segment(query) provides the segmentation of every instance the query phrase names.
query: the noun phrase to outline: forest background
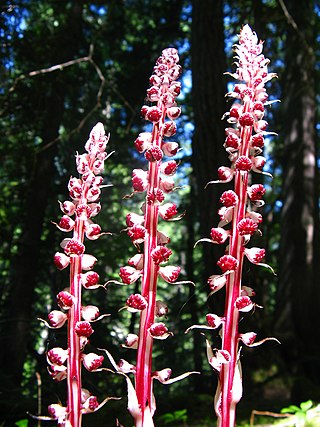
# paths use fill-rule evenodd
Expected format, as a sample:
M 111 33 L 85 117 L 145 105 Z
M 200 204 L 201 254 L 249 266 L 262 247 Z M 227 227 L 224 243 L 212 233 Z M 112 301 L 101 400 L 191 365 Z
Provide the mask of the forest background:
M 273 177 L 259 175 L 256 182 L 263 182 L 267 189 L 262 236 L 258 245 L 267 249 L 267 261 L 278 274 L 274 277 L 268 270 L 245 266 L 245 281 L 256 290 L 255 302 L 264 307 L 245 320 L 249 331 L 253 326 L 259 337 L 276 336 L 282 345 L 271 341 L 260 347 L 243 351 L 244 398 L 239 406 L 240 418 L 248 418 L 252 409 L 278 410 L 287 403 L 299 403 L 310 399 L 320 403 L 319 250 L 319 136 L 318 131 L 320 6 L 317 1 L 277 0 L 118 0 L 111 1 L 22 0 L 0 3 L 1 70 L 0 97 L 0 208 L 1 234 L 0 257 L 1 268 L 0 329 L 0 425 L 8 426 L 38 410 L 37 371 L 42 382 L 42 413 L 50 402 L 65 398 L 65 385 L 53 383 L 46 371 L 46 349 L 64 343 L 64 332 L 47 330 L 37 319 L 56 307 L 55 296 L 66 284 L 67 276 L 55 269 L 52 260 L 61 240 L 61 234 L 52 223 L 60 217 L 58 201 L 67 200 L 67 181 L 75 172 L 75 151 L 82 152 L 90 129 L 100 120 L 111 135 L 109 149 L 116 151 L 107 161 L 105 182 L 114 186 L 104 189 L 99 224 L 114 235 L 103 237 L 89 249 L 99 260 L 97 269 L 103 282 L 118 278 L 118 270 L 134 252 L 125 232 L 125 214 L 142 203 L 139 197 L 124 199 L 131 191 L 131 169 L 144 166 L 134 149 L 133 141 L 144 128 L 140 113 L 154 62 L 164 48 L 172 46 L 179 50 L 183 68 L 182 81 L 183 90 L 179 100 L 184 112 L 178 122 L 177 141 L 181 144 L 179 182 L 182 188 L 173 196 L 185 218 L 166 229 L 171 238 L 175 258 L 182 267 L 182 278 L 193 281 L 197 286 L 160 284 L 160 296 L 171 306 L 167 321 L 175 336 L 155 346 L 155 363 L 172 367 L 174 374 L 195 370 L 203 373 L 170 386 L 157 385 L 158 406 L 156 422 L 160 427 L 163 414 L 185 409 L 189 420 L 215 420 L 212 405 L 216 379 L 206 360 L 204 338 L 196 331 L 183 334 L 190 325 L 203 323 L 207 312 L 222 312 L 223 299 L 217 294 L 208 298 L 207 278 L 218 271 L 216 264 L 222 249 L 208 244 L 193 246 L 199 238 L 208 236 L 218 221 L 219 196 L 227 187 L 212 185 L 204 189 L 207 182 L 217 178 L 217 167 L 229 164 L 223 147 L 225 123 L 220 119 L 228 108 L 225 97 L 229 80 L 223 73 L 233 70 L 232 47 L 243 24 L 248 23 L 264 42 L 264 53 L 271 61 L 270 70 L 280 77 L 267 88 L 272 99 L 282 99 L 267 110 L 268 127 L 279 134 L 269 139 L 265 149 L 268 165 L 266 169 Z M 133 359 L 131 352 L 120 347 L 124 337 L 135 329 L 136 317 L 118 310 L 125 302 L 127 290 L 121 286 L 90 292 L 90 304 L 99 301 L 100 311 L 112 315 L 95 327 L 91 342 L 94 347 L 108 348 L 115 358 Z M 113 426 L 117 416 L 124 425 L 131 425 L 130 416 L 126 414 L 125 385 L 123 379 L 104 373 L 97 373 L 87 378 L 91 389 L 100 396 L 123 396 L 122 401 L 112 402 L 90 418 L 90 423 Z

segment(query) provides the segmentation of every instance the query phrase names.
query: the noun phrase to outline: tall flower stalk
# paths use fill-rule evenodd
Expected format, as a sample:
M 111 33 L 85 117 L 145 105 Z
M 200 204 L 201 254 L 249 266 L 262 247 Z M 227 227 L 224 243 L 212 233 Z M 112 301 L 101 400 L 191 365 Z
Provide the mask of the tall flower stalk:
M 135 147 L 139 153 L 144 153 L 144 157 L 148 162 L 148 170 L 134 169 L 132 179 L 134 193 L 146 193 L 145 201 L 142 207 L 142 216 L 132 212 L 127 215 L 127 232 L 139 252 L 128 261 L 129 265 L 120 268 L 120 276 L 124 284 L 130 284 L 141 278 L 141 293 L 129 295 L 125 307 L 132 312 L 140 312 L 139 335 L 129 335 L 126 345 L 133 348 L 137 348 L 136 366 L 126 364 L 126 370 L 122 361 L 121 366 L 113 364 L 118 371 L 125 373 L 134 373 L 135 381 L 135 391 L 129 383 L 129 409 L 135 420 L 136 427 L 153 427 L 152 417 L 156 408 L 152 388 L 153 380 L 157 378 L 161 383 L 168 384 L 185 377 L 191 373 L 183 374 L 176 378 L 170 378 L 171 368 L 166 368 L 159 371 L 153 371 L 152 364 L 152 351 L 154 339 L 164 340 L 171 335 L 165 323 L 155 321 L 167 313 L 168 309 L 164 302 L 157 300 L 157 284 L 159 275 L 167 283 L 176 283 L 181 267 L 165 265 L 173 252 L 166 246 L 170 241 L 169 237 L 158 229 L 159 218 L 166 220 L 176 220 L 181 218 L 174 203 L 165 203 L 166 195 L 174 190 L 174 182 L 172 177 L 176 172 L 178 164 L 173 160 L 163 161 L 164 156 L 171 158 L 177 153 L 179 145 L 174 141 L 164 139 L 172 137 L 176 132 L 176 125 L 174 120 L 178 118 L 181 112 L 175 101 L 180 92 L 181 83 L 176 81 L 180 74 L 179 56 L 177 50 L 173 48 L 164 49 L 156 64 L 150 82 L 151 86 L 147 92 L 147 98 L 150 103 L 157 103 L 152 106 L 143 106 L 141 112 L 145 119 L 152 123 L 152 131 L 140 133 L 135 142 Z
M 76 156 L 76 162 L 79 178 L 71 177 L 68 184 L 69 195 L 71 199 L 59 204 L 63 214 L 57 226 L 61 231 L 73 233 L 72 237 L 64 239 L 60 244 L 64 252 L 57 252 L 54 256 L 54 263 L 59 270 L 69 267 L 70 271 L 68 288 L 58 293 L 57 302 L 61 310 L 52 310 L 48 316 L 49 322 L 45 322 L 49 328 L 60 328 L 67 322 L 68 336 L 68 346 L 66 350 L 59 347 L 50 349 L 47 354 L 50 374 L 55 381 L 67 380 L 68 397 L 66 407 L 59 404 L 51 404 L 48 409 L 50 417 L 39 417 L 43 419 L 56 419 L 59 426 L 81 427 L 82 414 L 97 411 L 108 399 L 99 404 L 96 397 L 82 387 L 81 371 L 82 365 L 90 372 L 98 371 L 105 357 L 92 353 L 85 354 L 85 347 L 93 330 L 91 323 L 100 319 L 105 316 L 100 316 L 98 307 L 92 305 L 82 306 L 82 287 L 89 289 L 94 289 L 98 287 L 99 275 L 92 270 L 97 260 L 94 256 L 85 253 L 84 239 L 95 240 L 102 236 L 101 227 L 92 220 L 101 210 L 99 201 L 103 179 L 101 175 L 107 155 L 105 150 L 109 139 L 106 135 L 102 124 L 98 123 L 92 130 L 85 146 L 86 153 Z
M 221 327 L 222 344 L 221 349 L 213 351 L 207 340 L 207 354 L 210 365 L 218 372 L 219 378 L 215 399 L 215 407 L 219 427 L 231 427 L 235 425 L 236 406 L 242 396 L 242 382 L 239 355 L 239 342 L 251 347 L 258 345 L 271 338 L 256 342 L 256 332 L 239 333 L 239 317 L 252 310 L 256 304 L 251 299 L 255 294 L 252 288 L 242 285 L 242 272 L 245 257 L 253 264 L 268 266 L 262 263 L 265 253 L 264 249 L 256 247 L 247 248 L 251 237 L 260 233 L 259 226 L 262 221 L 262 215 L 255 210 L 264 204 L 262 199 L 266 188 L 261 184 L 250 185 L 250 171 L 261 173 L 266 160 L 261 154 L 268 123 L 263 119 L 265 106 L 269 104 L 265 84 L 276 75 L 267 71 L 269 61 L 262 53 L 263 45 L 249 26 L 245 25 L 239 34 L 239 43 L 235 46 L 237 71 L 230 76 L 240 81 L 228 95 L 234 102 L 225 117 L 230 125 L 226 129 L 226 138 L 224 146 L 231 162 L 231 167 L 220 167 L 218 171 L 219 180 L 210 183 L 220 183 L 234 181 L 234 189 L 226 191 L 221 195 L 220 201 L 223 205 L 219 210 L 220 221 L 217 228 L 211 228 L 211 239 L 200 239 L 217 244 L 229 242 L 226 252 L 217 262 L 223 274 L 211 276 L 208 281 L 212 294 L 224 287 L 226 293 L 224 315 L 220 316 L 210 313 L 206 315 L 207 323 L 206 329 L 215 329 Z M 191 329 L 204 327 L 195 324 Z

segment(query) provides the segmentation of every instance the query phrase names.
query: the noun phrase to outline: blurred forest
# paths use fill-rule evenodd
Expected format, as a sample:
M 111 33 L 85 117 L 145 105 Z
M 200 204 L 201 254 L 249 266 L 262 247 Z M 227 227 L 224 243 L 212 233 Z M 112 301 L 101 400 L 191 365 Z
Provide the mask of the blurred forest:
M 244 332 L 254 330 L 260 338 L 275 336 L 282 344 L 271 341 L 257 348 L 242 350 L 244 395 L 239 407 L 239 419 L 248 419 L 252 409 L 278 411 L 289 403 L 300 403 L 309 399 L 320 403 L 320 378 L 319 181 L 319 119 L 318 114 L 320 59 L 320 6 L 316 0 L 49 0 L 2 0 L 0 6 L 0 135 L 0 234 L 1 292 L 0 309 L 0 426 L 13 426 L 15 421 L 27 418 L 26 412 L 37 414 L 41 402 L 41 412 L 45 415 L 48 404 L 65 399 L 65 383 L 53 383 L 47 372 L 45 352 L 52 346 L 65 346 L 65 330 L 47 330 L 37 318 L 45 319 L 49 311 L 56 308 L 56 294 L 68 284 L 67 272 L 56 271 L 52 259 L 64 235 L 51 223 L 61 216 L 58 202 L 68 199 L 67 183 L 70 175 L 75 175 L 75 152 L 82 153 L 89 131 L 100 120 L 111 135 L 109 150 L 115 152 L 107 161 L 104 183 L 114 185 L 104 189 L 98 221 L 102 229 L 113 233 L 87 245 L 88 252 L 97 257 L 101 283 L 118 278 L 118 271 L 135 252 L 125 232 L 125 213 L 138 210 L 142 202 L 140 196 L 124 199 L 131 191 L 132 168 L 144 167 L 142 158 L 136 155 L 133 142 L 145 125 L 140 115 L 154 62 L 164 48 L 172 46 L 179 50 L 182 67 L 182 95 L 177 99 L 184 111 L 178 122 L 177 141 L 181 144 L 179 182 L 181 189 L 172 195 L 184 217 L 179 223 L 164 226 L 171 239 L 176 263 L 182 266 L 182 280 L 193 280 L 196 286 L 160 284 L 159 295 L 169 306 L 168 323 L 175 336 L 155 344 L 154 364 L 157 369 L 171 366 L 174 376 L 196 369 L 202 373 L 170 386 L 156 384 L 157 410 L 155 421 L 158 426 L 164 425 L 164 414 L 182 411 L 190 426 L 216 425 L 212 404 L 216 379 L 206 359 L 204 337 L 196 331 L 183 333 L 191 324 L 204 323 L 207 312 L 222 313 L 223 293 L 208 297 L 207 277 L 218 272 L 216 264 L 222 248 L 207 244 L 193 246 L 199 238 L 208 236 L 218 221 L 219 196 L 227 187 L 219 185 L 203 189 L 208 181 L 216 179 L 218 166 L 230 164 L 223 148 L 225 123 L 220 119 L 228 107 L 225 97 L 230 79 L 223 72 L 234 70 L 232 47 L 243 24 L 248 23 L 264 42 L 264 53 L 271 61 L 269 70 L 278 74 L 267 89 L 271 99 L 282 99 L 269 107 L 266 116 L 270 129 L 279 135 L 268 140 L 265 151 L 268 162 L 265 168 L 274 178 L 262 175 L 252 177 L 257 182 L 264 182 L 267 190 L 263 212 L 263 236 L 257 238 L 258 246 L 266 248 L 268 263 L 278 272 L 276 277 L 266 269 L 245 265 L 245 282 L 256 290 L 255 302 L 261 306 L 239 326 Z M 84 291 L 84 300 L 111 315 L 97 324 L 91 340 L 92 348 L 107 348 L 116 359 L 123 358 L 134 363 L 134 352 L 121 347 L 125 336 L 137 328 L 136 316 L 120 310 L 128 294 L 128 288 L 112 285 L 106 290 Z M 122 400 L 109 402 L 102 410 L 84 419 L 84 425 L 114 426 L 116 417 L 125 427 L 133 424 L 126 410 L 126 387 L 122 378 L 101 372 L 84 375 L 84 383 L 102 399 L 106 396 L 123 396 Z M 218 336 L 208 332 L 211 341 L 218 344 Z M 31 418 L 28 426 L 37 425 Z

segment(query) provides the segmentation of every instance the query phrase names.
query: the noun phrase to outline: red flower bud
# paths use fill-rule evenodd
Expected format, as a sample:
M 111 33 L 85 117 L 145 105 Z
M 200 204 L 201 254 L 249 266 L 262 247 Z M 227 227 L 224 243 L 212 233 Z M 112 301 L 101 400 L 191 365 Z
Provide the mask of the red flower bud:
M 66 244 L 64 248 L 64 251 L 66 255 L 78 255 L 78 256 L 83 254 L 85 250 L 85 246 L 80 242 L 74 239 L 70 239 Z
M 76 334 L 80 337 L 88 337 L 94 332 L 92 328 L 90 323 L 86 321 L 79 321 L 76 323 L 75 330 Z
M 147 302 L 145 298 L 142 295 L 138 294 L 133 294 L 131 295 L 130 295 L 126 302 L 127 308 L 128 306 L 129 311 L 139 311 L 144 310 L 147 306 Z
M 247 172 L 251 170 L 252 166 L 252 162 L 250 158 L 246 156 L 238 156 L 240 157 L 236 160 L 235 165 L 236 169 L 242 171 Z
M 225 206 L 227 207 L 231 207 L 235 206 L 238 202 L 238 198 L 237 194 L 233 191 L 231 190 L 227 190 L 222 194 L 220 198 L 220 202 Z
M 160 161 L 162 159 L 163 155 L 163 153 L 161 149 L 157 146 L 151 146 L 150 148 L 146 150 L 144 155 L 146 159 L 150 162 Z
M 239 122 L 241 126 L 252 126 L 254 123 L 254 118 L 252 114 L 247 112 L 245 113 L 243 113 L 239 118 Z
M 74 304 L 73 300 L 73 296 L 68 292 L 64 291 L 62 291 L 57 294 L 57 302 L 60 308 L 63 309 L 67 310 L 68 309 Z
M 238 264 L 239 264 L 238 260 L 233 257 L 234 256 L 228 255 L 224 255 L 218 260 L 217 264 L 221 269 L 223 273 L 227 272 L 228 271 L 234 271 L 238 268 Z
M 56 253 L 54 256 L 54 263 L 56 267 L 60 270 L 62 270 L 67 267 L 70 263 L 70 258 L 66 255 L 63 253 L 56 252 Z
M 149 108 L 146 114 L 146 119 L 154 123 L 160 122 L 159 121 L 162 115 L 162 112 L 160 108 L 154 106 Z
M 172 254 L 172 250 L 164 246 L 157 246 L 156 248 L 152 250 L 151 255 L 151 257 L 155 264 L 158 265 L 161 263 L 167 262 L 169 258 Z

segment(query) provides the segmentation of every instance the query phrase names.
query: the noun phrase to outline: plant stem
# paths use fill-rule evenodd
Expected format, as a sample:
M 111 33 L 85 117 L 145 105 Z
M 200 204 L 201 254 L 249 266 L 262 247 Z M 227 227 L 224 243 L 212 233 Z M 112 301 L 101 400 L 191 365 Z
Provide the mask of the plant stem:
M 219 427 L 233 427 L 235 423 L 236 402 L 232 399 L 232 391 L 238 356 L 238 335 L 239 311 L 235 305 L 237 298 L 239 298 L 241 291 L 241 284 L 244 254 L 243 238 L 240 235 L 237 227 L 240 221 L 246 217 L 247 195 L 249 172 L 236 170 L 235 175 L 234 191 L 238 197 L 239 202 L 234 211 L 232 225 L 232 230 L 229 249 L 229 254 L 239 261 L 237 270 L 228 275 L 226 287 L 225 318 L 225 323 L 222 334 L 222 350 L 227 351 L 230 355 L 230 362 L 222 365 L 221 369 L 220 378 L 221 385 L 222 415 L 218 422 Z M 239 156 L 249 156 L 250 147 L 249 143 L 252 133 L 252 126 L 241 127 Z M 244 104 L 243 112 L 251 112 L 252 108 L 251 100 L 247 100 Z
M 159 212 L 159 205 L 156 203 L 150 203 L 146 202 L 145 225 L 147 232 L 144 244 L 144 274 L 142 282 L 142 294 L 148 302 L 147 308 L 142 311 L 140 320 L 139 335 L 139 344 L 137 356 L 136 375 L 136 391 L 138 400 L 142 413 L 142 422 L 141 426 L 144 426 L 144 412 L 146 407 L 149 406 L 150 411 L 153 412 L 152 403 L 152 355 L 153 339 L 147 329 L 154 323 L 158 272 L 159 267 L 155 264 L 150 255 L 152 251 L 157 245 L 157 232 Z M 159 168 L 160 162 L 149 162 L 149 182 L 147 194 L 153 194 L 155 189 L 159 188 Z M 152 144 L 161 148 L 162 139 L 159 130 L 164 122 L 165 110 L 162 116 L 161 122 L 153 126 L 152 140 Z

